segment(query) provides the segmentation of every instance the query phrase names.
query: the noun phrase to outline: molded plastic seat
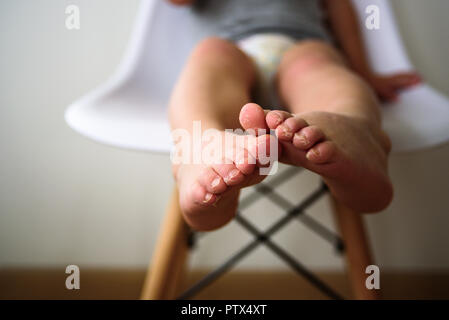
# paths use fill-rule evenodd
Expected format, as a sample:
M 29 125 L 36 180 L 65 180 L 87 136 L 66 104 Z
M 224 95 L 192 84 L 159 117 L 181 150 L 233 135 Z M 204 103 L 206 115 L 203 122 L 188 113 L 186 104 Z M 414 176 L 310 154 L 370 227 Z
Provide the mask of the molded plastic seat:
M 156 152 L 169 152 L 172 146 L 170 132 L 166 114 L 166 107 L 171 89 L 185 61 L 195 44 L 203 38 L 214 34 L 215 30 L 202 27 L 202 22 L 195 20 L 188 7 L 175 7 L 168 4 L 163 0 L 142 0 L 133 35 L 128 51 L 114 76 L 102 86 L 76 101 L 67 109 L 65 117 L 68 124 L 78 132 L 97 141 L 118 147 Z M 449 100 L 426 84 L 420 84 L 401 93 L 399 102 L 382 107 L 385 129 L 393 141 L 393 152 L 410 151 L 439 145 L 449 140 Z M 373 68 L 380 73 L 391 73 L 413 69 L 402 43 L 395 21 L 393 12 L 388 0 L 353 0 L 354 4 L 360 20 L 367 50 Z M 375 4 L 380 8 L 380 30 L 369 30 L 363 26 L 366 18 L 365 7 Z

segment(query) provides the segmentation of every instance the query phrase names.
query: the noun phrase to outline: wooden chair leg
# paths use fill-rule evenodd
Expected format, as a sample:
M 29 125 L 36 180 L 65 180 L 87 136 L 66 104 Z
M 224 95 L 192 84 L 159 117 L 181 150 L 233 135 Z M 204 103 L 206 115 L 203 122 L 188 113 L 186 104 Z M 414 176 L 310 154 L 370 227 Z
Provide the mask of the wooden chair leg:
M 380 290 L 374 289 L 371 290 L 367 289 L 365 283 L 366 279 L 369 275 L 365 273 L 366 267 L 373 264 L 371 254 L 367 237 L 365 233 L 362 217 L 362 215 L 349 209 L 336 201 L 332 196 L 331 199 L 334 211 L 334 212 L 345 247 L 345 251 L 348 270 L 354 296 L 355 299 L 373 300 L 381 298 Z
M 188 238 L 189 230 L 182 216 L 179 205 L 177 188 L 175 188 L 171 198 L 157 242 L 154 254 L 145 279 L 141 295 L 141 299 L 147 300 L 162 299 L 173 299 L 175 298 L 181 282 L 188 251 Z

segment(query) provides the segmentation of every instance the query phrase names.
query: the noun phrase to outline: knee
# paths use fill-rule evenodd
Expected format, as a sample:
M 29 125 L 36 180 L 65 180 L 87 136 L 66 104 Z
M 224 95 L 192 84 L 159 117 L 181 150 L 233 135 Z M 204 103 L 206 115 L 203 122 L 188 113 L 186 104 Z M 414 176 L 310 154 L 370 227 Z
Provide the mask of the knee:
M 315 71 L 321 68 L 333 65 L 344 65 L 344 60 L 340 54 L 330 45 L 322 41 L 314 40 L 306 40 L 292 47 L 284 55 L 280 67 L 280 73 L 293 73 L 297 75 L 303 75 L 310 71 Z
M 194 50 L 194 53 L 207 55 L 212 53 L 219 54 L 223 52 L 227 52 L 233 49 L 231 49 L 233 45 L 232 43 L 228 41 L 218 37 L 208 37 L 199 42 L 196 46 Z
M 219 60 L 223 63 L 232 62 L 247 62 L 246 60 L 248 59 L 244 53 L 236 46 L 231 42 L 221 38 L 217 37 L 208 37 L 197 44 L 190 58 L 206 62 L 206 61 L 215 60 L 213 61 Z
M 247 55 L 231 42 L 217 37 L 210 37 L 201 41 L 194 49 L 189 59 L 189 63 L 201 68 L 205 66 L 209 71 L 213 70 L 219 73 L 224 73 L 236 75 L 239 78 L 244 79 L 248 79 L 248 81 L 252 81 L 255 73 L 255 69 L 253 63 Z

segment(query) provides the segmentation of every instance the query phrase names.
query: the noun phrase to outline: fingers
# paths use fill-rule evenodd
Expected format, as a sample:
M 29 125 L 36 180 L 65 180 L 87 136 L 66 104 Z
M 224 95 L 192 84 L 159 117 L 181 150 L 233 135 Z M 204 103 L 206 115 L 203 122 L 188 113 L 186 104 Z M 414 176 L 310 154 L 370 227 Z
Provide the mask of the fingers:
M 382 101 L 390 102 L 397 101 L 398 99 L 398 90 L 393 87 L 394 86 L 386 85 L 383 85 L 375 87 L 375 89 L 379 97 Z
M 392 84 L 396 89 L 402 89 L 410 87 L 415 85 L 421 82 L 421 79 L 419 75 L 415 73 L 403 73 L 405 74 L 400 74 L 396 75 L 391 78 Z
M 404 89 L 409 88 L 418 84 L 422 81 L 420 76 L 416 73 L 413 72 L 409 73 L 403 73 L 385 77 L 379 77 L 373 85 L 377 93 L 381 100 L 389 102 L 396 101 L 398 100 L 398 96 L 400 91 Z
M 169 0 L 170 3 L 176 5 L 180 6 L 184 5 L 188 5 L 192 4 L 194 0 Z

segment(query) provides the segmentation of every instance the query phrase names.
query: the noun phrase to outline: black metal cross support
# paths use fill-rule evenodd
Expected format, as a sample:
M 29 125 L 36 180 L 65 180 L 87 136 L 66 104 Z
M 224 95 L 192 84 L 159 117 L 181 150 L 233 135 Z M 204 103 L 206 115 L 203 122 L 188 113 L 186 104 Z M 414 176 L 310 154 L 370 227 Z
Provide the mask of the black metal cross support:
M 323 282 L 312 273 L 289 254 L 283 249 L 273 242 L 270 239 L 267 235 L 260 232 L 250 223 L 244 218 L 240 214 L 235 218 L 242 226 L 256 237 L 259 241 L 263 243 L 290 266 L 296 272 L 303 276 L 325 294 L 331 298 L 340 300 L 343 298 Z
M 327 188 L 323 183 L 318 189 L 313 192 L 299 204 L 295 206 L 286 199 L 275 192 L 274 188 L 293 176 L 299 171 L 298 168 L 289 168 L 272 179 L 269 186 L 265 184 L 259 184 L 254 192 L 242 200 L 239 205 L 240 210 L 244 209 L 261 197 L 265 196 L 286 211 L 287 213 L 267 230 L 262 233 L 238 212 L 235 219 L 238 223 L 256 237 L 245 246 L 230 257 L 222 264 L 180 295 L 177 299 L 187 299 L 193 296 L 206 286 L 210 284 L 230 269 L 238 262 L 262 243 L 270 249 L 280 258 L 285 262 L 295 271 L 304 277 L 326 295 L 334 299 L 342 299 L 342 297 L 323 282 L 279 246 L 269 239 L 271 236 L 283 227 L 295 217 L 322 237 L 334 244 L 340 253 L 343 249 L 342 240 L 331 231 L 314 219 L 304 214 L 305 209 L 307 208 L 327 192 Z M 192 233 L 189 237 L 189 244 L 192 246 L 198 233 Z

